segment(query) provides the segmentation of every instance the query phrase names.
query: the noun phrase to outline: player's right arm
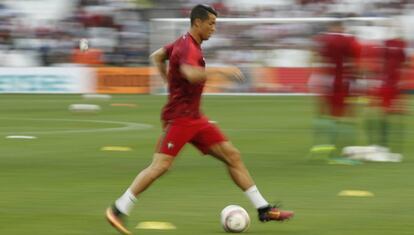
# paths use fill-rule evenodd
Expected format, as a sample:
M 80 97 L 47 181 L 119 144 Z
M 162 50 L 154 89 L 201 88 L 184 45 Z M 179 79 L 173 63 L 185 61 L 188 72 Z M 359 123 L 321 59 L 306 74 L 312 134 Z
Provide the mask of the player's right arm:
M 153 52 L 150 56 L 150 58 L 152 62 L 156 67 L 160 75 L 163 79 L 165 81 L 167 81 L 167 66 L 166 62 L 168 59 L 168 55 L 167 50 L 163 47 Z

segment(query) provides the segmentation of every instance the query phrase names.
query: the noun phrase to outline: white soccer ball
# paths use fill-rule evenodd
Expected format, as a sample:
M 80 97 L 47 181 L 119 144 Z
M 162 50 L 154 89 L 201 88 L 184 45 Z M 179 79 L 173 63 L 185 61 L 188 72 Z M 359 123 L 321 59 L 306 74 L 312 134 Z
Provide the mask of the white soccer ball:
M 79 48 L 81 51 L 85 51 L 88 50 L 89 46 L 88 40 L 84 38 L 82 38 L 81 40 L 80 38 L 79 44 Z
M 221 223 L 223 227 L 226 232 L 238 233 L 242 232 L 247 231 L 250 225 L 250 218 L 246 210 L 240 206 L 236 205 L 230 205 L 226 207 L 221 211 Z

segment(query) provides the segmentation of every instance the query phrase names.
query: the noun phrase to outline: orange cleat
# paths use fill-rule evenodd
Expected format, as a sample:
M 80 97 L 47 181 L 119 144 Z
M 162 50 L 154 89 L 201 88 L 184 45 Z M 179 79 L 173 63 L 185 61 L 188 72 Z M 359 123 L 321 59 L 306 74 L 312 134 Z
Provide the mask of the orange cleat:
M 259 215 L 259 219 L 261 222 L 276 221 L 286 221 L 290 219 L 294 216 L 294 212 L 292 211 L 287 211 L 281 210 L 276 206 L 270 206 L 270 205 L 267 207 L 258 209 Z
M 124 223 L 124 219 L 125 215 L 120 212 L 115 206 L 113 206 L 106 209 L 106 217 L 109 223 L 116 229 L 121 233 L 127 235 L 131 235 L 132 233 L 125 227 Z

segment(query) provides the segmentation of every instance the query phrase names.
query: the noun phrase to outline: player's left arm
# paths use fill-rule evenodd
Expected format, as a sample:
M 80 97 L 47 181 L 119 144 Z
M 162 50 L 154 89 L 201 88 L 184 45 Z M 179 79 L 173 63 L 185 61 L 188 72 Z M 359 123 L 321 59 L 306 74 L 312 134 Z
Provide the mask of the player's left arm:
M 239 69 L 235 67 L 231 67 L 223 69 L 206 69 L 202 66 L 200 66 L 200 61 L 203 60 L 202 56 L 195 46 L 191 46 L 182 51 L 180 63 L 180 71 L 184 76 L 190 83 L 196 83 L 204 81 L 210 76 L 223 76 L 227 78 L 232 78 L 240 81 L 244 79 L 243 75 Z
M 219 68 L 210 69 L 206 69 L 202 67 L 194 66 L 187 64 L 183 64 L 179 67 L 181 72 L 189 82 L 194 83 L 204 81 L 210 76 L 222 76 L 228 79 L 236 80 L 237 81 L 243 81 L 244 77 L 242 73 L 238 68 L 233 66 L 224 68 L 223 69 Z
M 403 89 L 408 85 L 411 83 L 410 74 L 409 76 L 410 72 L 409 71 L 414 68 L 414 63 L 409 60 L 409 56 L 406 56 L 409 54 L 405 42 L 404 42 L 402 47 L 401 50 L 401 57 L 402 63 L 400 69 L 399 67 L 400 72 L 402 75 L 399 82 L 398 83 L 398 87 Z
M 356 68 L 356 72 L 357 74 L 361 74 L 362 72 L 362 49 L 363 51 L 362 45 L 354 36 L 351 44 L 352 55 L 354 67 Z
M 243 74 L 239 68 L 235 66 L 225 66 L 227 67 L 219 68 L 215 68 L 207 69 L 212 75 L 221 76 L 227 79 L 234 80 L 239 82 L 243 82 L 245 79 Z
M 157 50 L 150 55 L 150 58 L 152 62 L 156 67 L 160 75 L 163 79 L 165 81 L 167 81 L 167 66 L 166 62 L 168 59 L 168 55 L 167 51 L 164 47 Z

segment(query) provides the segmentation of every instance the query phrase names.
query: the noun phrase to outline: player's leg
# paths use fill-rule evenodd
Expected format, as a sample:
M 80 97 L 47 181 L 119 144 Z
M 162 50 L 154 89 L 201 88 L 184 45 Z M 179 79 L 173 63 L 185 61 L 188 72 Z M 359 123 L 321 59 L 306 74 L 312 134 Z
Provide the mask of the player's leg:
M 391 130 L 392 135 L 390 139 L 390 146 L 389 146 L 392 151 L 396 153 L 404 154 L 405 130 L 404 125 L 404 114 L 402 113 L 391 113 L 393 114 L 389 114 L 390 122 L 392 126 L 392 132 Z
M 379 139 L 378 133 L 379 131 L 378 123 L 379 123 L 380 114 L 375 106 L 373 106 L 368 108 L 368 109 L 365 113 L 364 127 L 368 145 L 378 145 L 379 143 L 378 139 Z
M 224 163 L 232 179 L 237 186 L 244 191 L 246 195 L 251 201 L 259 213 L 259 220 L 264 221 L 275 220 L 280 221 L 288 219 L 293 216 L 293 212 L 287 211 L 281 211 L 277 208 L 269 204 L 263 197 L 257 188 L 241 157 L 239 150 L 230 143 L 220 131 L 218 127 L 209 123 L 192 139 L 192 144 L 205 154 L 208 154 L 218 159 Z
M 240 153 L 227 139 L 217 126 L 209 122 L 207 118 L 202 118 L 200 121 L 200 126 L 202 126 L 195 136 L 191 139 L 191 143 L 197 148 L 204 154 L 208 154 L 213 156 L 225 163 L 230 175 L 233 180 L 242 190 L 246 190 L 255 184 L 240 157 Z
M 318 105 L 317 114 L 314 123 L 314 137 L 315 145 L 334 145 L 333 141 L 331 140 L 334 138 L 330 135 L 334 134 L 332 133 L 332 129 L 333 121 L 331 117 L 331 101 L 329 97 L 329 96 L 318 97 L 319 101 Z
M 227 141 L 219 143 L 210 146 L 208 153 L 210 155 L 221 161 L 225 164 L 230 175 L 235 184 L 242 190 L 245 191 L 254 186 L 254 182 L 242 160 L 239 150 L 234 147 L 230 142 Z M 266 201 L 264 205 L 268 205 Z
M 160 153 L 155 153 L 153 157 L 152 163 L 138 174 L 130 186 L 122 196 L 116 200 L 112 207 L 109 207 L 106 212 L 106 216 L 108 221 L 119 231 L 124 234 L 131 234 L 129 230 L 125 227 L 124 220 L 125 216 L 129 215 L 130 211 L 132 210 L 137 199 L 136 198 L 139 194 L 146 190 L 150 185 L 166 172 L 167 172 L 173 163 L 174 157 L 172 156 Z
M 275 221 L 282 221 L 287 220 L 293 217 L 294 213 L 291 211 L 284 211 L 280 210 L 277 206 L 270 205 L 264 198 L 259 191 L 253 180 L 250 175 L 241 158 L 240 153 L 230 142 L 227 141 L 219 143 L 210 146 L 209 150 L 209 154 L 220 160 L 226 164 L 229 173 L 235 184 L 239 186 L 244 192 L 258 211 L 258 216 L 260 221 L 265 222 L 274 220 Z
M 139 173 L 136 177 L 132 183 L 130 187 L 132 194 L 136 196 L 143 192 L 145 190 L 157 179 L 169 170 L 175 158 L 170 155 L 159 153 L 155 153 L 152 161 L 150 165 Z
M 335 133 L 336 121 L 331 117 L 331 97 L 325 94 L 322 94 L 321 97 L 317 97 L 317 101 L 316 115 L 313 121 L 313 145 L 309 151 L 310 155 L 309 156 L 313 158 L 327 158 L 332 157 L 336 151 L 335 140 L 336 131 Z
M 185 125 L 172 125 L 166 127 L 163 134 L 158 142 L 157 150 L 150 165 L 140 172 L 136 177 L 130 186 L 121 197 L 116 200 L 112 207 L 108 208 L 106 212 L 106 217 L 111 224 L 122 233 L 127 234 L 131 234 L 125 226 L 123 220 L 130 212 L 134 206 L 137 196 L 143 192 L 154 182 L 166 172 L 168 171 L 177 155 L 182 148 L 191 138 L 196 133 Z
M 169 170 L 175 158 L 170 155 L 159 153 L 155 153 L 152 160 L 151 164 L 139 173 L 134 180 L 128 189 L 115 203 L 116 207 L 124 214 L 128 215 L 132 209 L 136 200 L 136 197 L 144 191 L 155 181 L 165 173 Z
M 389 97 L 388 106 L 384 111 L 388 121 L 388 142 L 387 142 L 389 149 L 393 152 L 403 154 L 404 136 L 404 106 L 403 97 L 398 89 L 394 88 L 391 93 Z
M 382 89 L 375 94 L 377 95 L 373 101 L 368 113 L 368 117 L 365 122 L 366 127 L 368 136 L 368 145 L 377 145 L 383 147 L 388 147 L 388 132 L 389 126 L 387 118 L 389 105 L 388 99 L 386 94 L 383 89 Z
M 331 112 L 332 117 L 335 121 L 335 124 L 333 132 L 335 132 L 335 143 L 337 150 L 339 150 L 336 153 L 339 157 L 344 147 L 355 145 L 356 140 L 355 136 L 357 131 L 354 106 L 355 100 L 355 96 L 349 95 L 348 91 L 344 91 L 334 96 Z

